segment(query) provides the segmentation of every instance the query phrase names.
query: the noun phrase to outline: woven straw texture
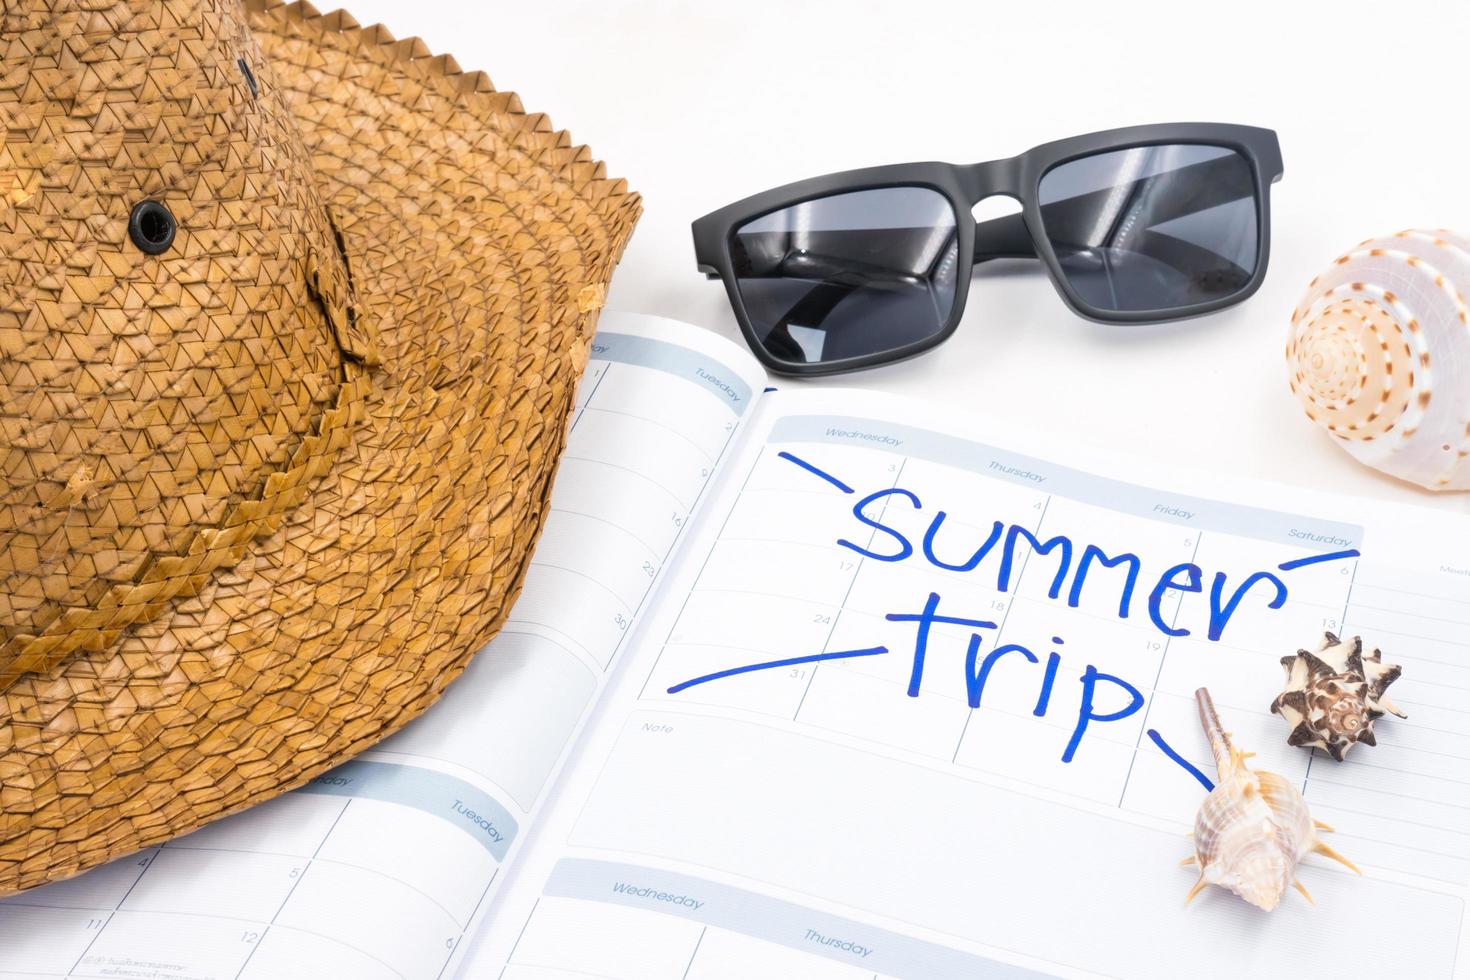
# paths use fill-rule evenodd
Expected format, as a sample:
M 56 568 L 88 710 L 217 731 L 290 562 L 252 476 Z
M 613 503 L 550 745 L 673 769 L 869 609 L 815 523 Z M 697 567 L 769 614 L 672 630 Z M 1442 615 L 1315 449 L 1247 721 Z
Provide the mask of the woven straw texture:
M 71 875 L 290 789 L 396 730 L 431 704 L 498 627 L 515 596 L 546 511 L 550 485 L 605 285 L 639 214 L 639 200 L 543 117 L 422 45 L 305 5 L 223 0 L 7 0 L 0 8 L 0 676 L 0 895 Z M 163 254 L 147 255 L 129 238 L 129 212 L 142 200 L 163 202 L 177 221 L 176 239 Z

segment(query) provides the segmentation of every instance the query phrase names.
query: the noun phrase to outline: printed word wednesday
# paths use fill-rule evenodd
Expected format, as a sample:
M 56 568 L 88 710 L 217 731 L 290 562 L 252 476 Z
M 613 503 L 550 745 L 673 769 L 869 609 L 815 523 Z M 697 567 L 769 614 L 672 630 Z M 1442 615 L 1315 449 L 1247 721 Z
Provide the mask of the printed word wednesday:
M 834 543 L 869 560 L 884 562 L 920 561 L 947 572 L 973 573 L 991 554 L 998 554 L 997 590 L 1005 594 L 1013 588 L 1022 541 L 1034 554 L 1057 557 L 1047 596 L 1077 608 L 1090 574 L 1098 566 L 1121 573 L 1117 617 L 1129 619 L 1143 563 L 1138 555 L 1125 551 L 1110 555 L 1097 546 L 1059 533 L 1043 541 L 1036 532 L 1020 525 L 996 521 L 963 561 L 947 561 L 936 554 L 947 513 L 937 509 L 917 547 L 903 532 L 883 522 L 884 507 L 896 499 L 921 512 L 924 504 L 914 491 L 895 486 L 860 496 L 842 480 L 787 451 L 778 456 L 856 499 L 850 510 L 855 521 L 872 530 L 866 546 L 841 537 Z M 1254 589 L 1269 609 L 1282 609 L 1289 596 L 1288 583 L 1277 574 L 1310 565 L 1356 558 L 1356 549 L 1294 559 L 1248 575 L 1233 587 L 1226 572 L 1208 573 L 1194 562 L 1173 565 L 1158 575 L 1145 603 L 1152 626 L 1169 637 L 1190 636 L 1191 630 L 1166 622 L 1162 605 L 1171 593 L 1202 593 L 1209 583 L 1207 640 L 1220 642 L 1232 617 Z M 935 624 L 965 627 L 971 631 L 965 658 L 965 685 L 969 707 L 978 709 L 992 671 L 1001 661 L 1014 656 L 1040 667 L 1041 657 L 1021 644 L 997 644 L 982 656 L 986 641 L 1000 625 L 988 620 L 940 613 L 941 595 L 931 591 L 921 611 L 887 613 L 887 621 L 914 624 L 915 634 L 907 696 L 919 697 L 931 630 Z M 1089 662 L 1080 675 L 1080 704 L 1061 762 L 1072 763 L 1091 724 L 1119 722 L 1137 713 L 1146 702 L 1140 689 L 1125 679 L 1102 671 Z M 827 652 L 743 665 L 686 680 L 667 689 L 671 695 L 695 686 L 751 672 L 829 661 L 877 656 L 890 652 L 882 645 L 861 649 Z M 1040 718 L 1048 714 L 1062 656 L 1054 649 L 1047 654 L 1033 714 Z M 1210 780 L 1180 755 L 1152 728 L 1146 732 L 1159 749 L 1209 790 Z M 1062 646 L 1063 638 L 1053 635 L 1052 644 Z

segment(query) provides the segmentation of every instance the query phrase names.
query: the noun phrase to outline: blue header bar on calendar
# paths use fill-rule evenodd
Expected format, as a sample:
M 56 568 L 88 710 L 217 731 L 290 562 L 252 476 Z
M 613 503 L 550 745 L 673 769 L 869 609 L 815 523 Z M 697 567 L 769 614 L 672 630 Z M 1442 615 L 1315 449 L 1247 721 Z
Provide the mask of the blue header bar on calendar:
M 962 469 L 1021 486 L 1142 518 L 1290 545 L 1312 551 L 1333 551 L 1361 547 L 1365 531 L 1360 526 L 1169 492 L 1101 476 L 942 433 L 870 419 L 833 416 L 789 416 L 777 420 L 769 438 L 771 442 L 808 442 L 866 446 Z
M 866 974 L 926 977 L 935 980 L 964 980 L 981 976 L 998 980 L 1037 980 L 1046 974 L 930 943 L 843 917 L 827 914 L 758 893 L 683 874 L 620 863 L 570 858 L 557 862 L 544 890 L 546 896 L 588 900 L 672 915 L 860 968 Z
M 498 801 L 473 785 L 448 774 L 420 767 L 358 759 L 348 762 L 306 783 L 297 792 L 367 799 L 399 804 L 437 817 L 467 833 L 499 861 L 503 861 L 519 829 L 516 820 Z
M 599 332 L 593 340 L 592 358 L 609 362 L 631 364 L 665 372 L 687 380 L 714 395 L 737 415 L 743 415 L 750 404 L 752 396 L 751 388 L 732 370 L 709 357 L 692 350 L 665 342 L 630 334 Z

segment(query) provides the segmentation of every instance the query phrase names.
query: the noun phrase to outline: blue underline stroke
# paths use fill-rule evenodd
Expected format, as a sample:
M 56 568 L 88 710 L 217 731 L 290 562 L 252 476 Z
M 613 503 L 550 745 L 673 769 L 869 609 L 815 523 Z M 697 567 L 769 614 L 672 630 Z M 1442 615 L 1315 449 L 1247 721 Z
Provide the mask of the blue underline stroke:
M 1155 729 L 1148 729 L 1147 733 L 1150 738 L 1165 755 L 1182 767 L 1190 774 L 1208 791 L 1213 791 L 1215 787 L 1212 781 L 1199 769 L 1193 765 L 1164 741 L 1161 735 Z
M 786 451 L 779 451 L 778 457 L 785 459 L 819 477 L 838 489 L 845 494 L 854 494 L 854 489 L 812 464 Z
M 1360 551 L 1356 549 L 1342 551 L 1310 556 L 1281 563 L 1277 566 L 1279 570 L 1288 571 L 1315 564 L 1347 559 L 1360 557 Z
M 831 660 L 870 656 L 887 653 L 888 649 L 882 645 L 873 648 L 825 653 L 752 664 L 728 669 L 696 677 L 668 688 L 666 693 L 675 694 L 694 686 L 748 672 L 785 667 Z

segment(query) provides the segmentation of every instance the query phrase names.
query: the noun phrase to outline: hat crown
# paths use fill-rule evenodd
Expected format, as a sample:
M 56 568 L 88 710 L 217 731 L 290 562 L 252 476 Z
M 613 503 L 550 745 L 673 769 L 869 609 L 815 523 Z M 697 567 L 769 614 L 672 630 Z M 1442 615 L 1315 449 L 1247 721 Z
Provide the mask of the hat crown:
M 305 152 L 235 3 L 185 0 L 145 3 L 21 0 L 0 15 L 0 415 L 0 687 L 26 671 L 44 670 L 71 649 L 105 643 L 125 619 L 113 606 L 196 591 L 212 565 L 188 557 L 203 548 L 226 547 L 238 560 L 242 540 L 275 526 L 249 509 L 306 450 L 344 389 L 344 349 L 351 358 L 347 273 L 328 214 L 316 196 Z M 151 255 L 128 230 L 135 207 L 148 200 L 163 205 L 177 226 L 171 245 Z M 157 586 L 163 566 L 183 584 Z

